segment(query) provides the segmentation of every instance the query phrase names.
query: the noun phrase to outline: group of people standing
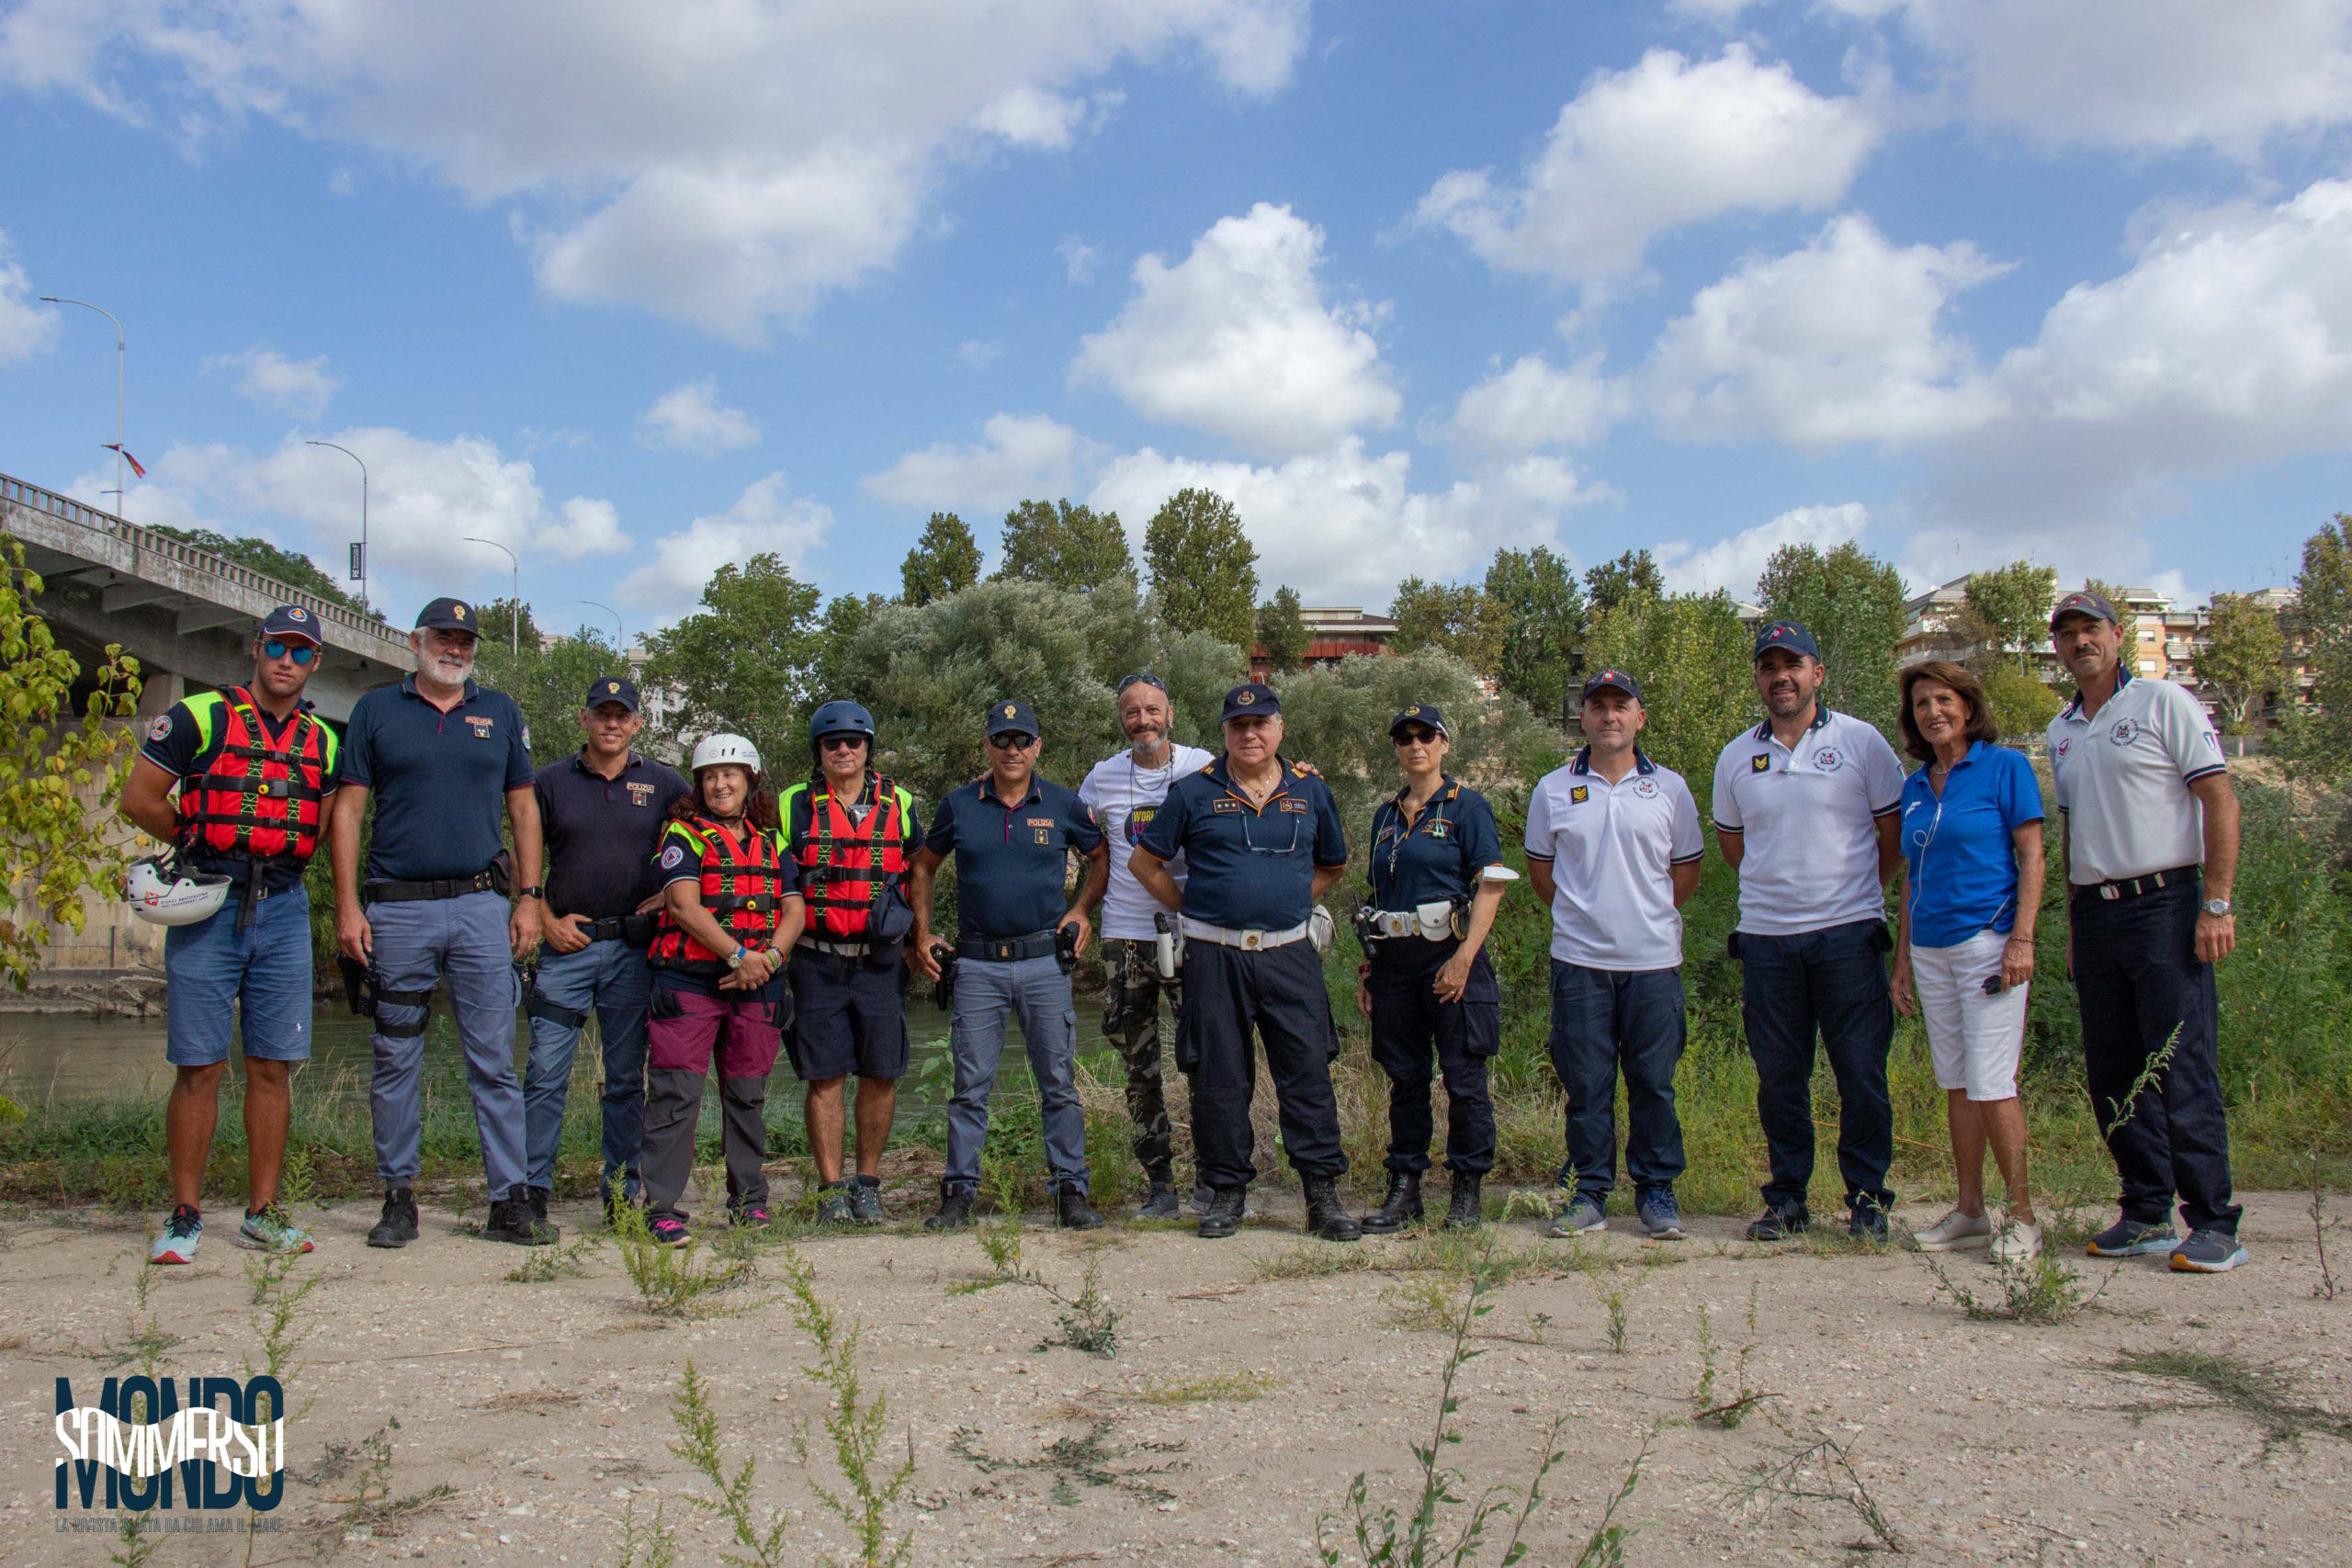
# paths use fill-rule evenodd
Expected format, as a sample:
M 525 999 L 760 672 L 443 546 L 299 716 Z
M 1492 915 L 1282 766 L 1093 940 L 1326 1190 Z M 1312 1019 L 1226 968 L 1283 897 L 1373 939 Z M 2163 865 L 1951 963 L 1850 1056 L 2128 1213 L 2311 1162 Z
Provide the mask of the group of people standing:
M 1340 1047 L 1322 963 L 1339 926 L 1324 905 L 1351 861 L 1334 797 L 1315 768 L 1285 755 L 1280 695 L 1256 681 L 1226 694 L 1218 753 L 1175 745 L 1165 683 L 1138 672 L 1116 693 L 1127 749 L 1094 765 L 1075 792 L 1039 776 L 1045 728 L 1026 702 L 1001 699 L 984 716 L 988 773 L 941 799 L 926 829 L 908 791 L 876 771 L 874 716 L 841 700 L 815 711 L 807 778 L 778 791 L 750 739 L 706 736 L 681 773 L 638 752 L 639 693 L 616 675 L 585 693 L 579 752 L 535 773 L 520 711 L 472 680 L 472 609 L 442 598 L 418 618 L 415 674 L 360 698 L 340 743 L 300 700 L 322 648 L 306 611 L 280 608 L 260 627 L 251 685 L 187 698 L 153 721 L 122 808 L 176 850 L 178 873 L 230 881 L 219 912 L 169 933 L 170 1157 L 176 1206 L 151 1257 L 188 1262 L 201 1236 L 200 1185 L 234 1009 L 243 1024 L 251 1178 L 241 1243 L 309 1248 L 276 1201 L 294 1063 L 309 1054 L 310 939 L 302 866 L 326 842 L 347 984 L 374 1020 L 371 1102 L 384 1204 L 370 1246 L 415 1240 L 423 1038 L 435 989 L 447 987 L 481 1133 L 494 1239 L 540 1245 L 579 1031 L 594 1015 L 604 1053 L 602 1189 L 609 1215 L 640 1203 L 655 1240 L 683 1245 L 695 1122 L 716 1061 L 730 1222 L 767 1223 L 765 1086 L 780 1053 L 801 1078 L 820 1221 L 881 1224 L 880 1167 L 909 1055 L 908 991 L 919 975 L 952 1005 L 947 1155 L 932 1227 L 970 1223 L 1006 1027 L 1017 1019 L 1037 1090 L 1057 1223 L 1093 1228 L 1070 976 L 1102 924 L 1104 1032 L 1123 1059 L 1145 1218 L 1181 1213 L 1159 1018 L 1166 1002 L 1189 1095 L 1200 1235 L 1234 1235 L 1257 1173 L 1251 1116 L 1261 1044 L 1312 1235 L 1340 1242 L 1421 1222 L 1439 1079 L 1447 1097 L 1448 1226 L 1479 1224 L 1497 1141 L 1487 1066 L 1500 1045 L 1500 989 L 1487 943 L 1510 882 L 1492 807 L 1446 769 L 1454 730 L 1437 705 L 1410 704 L 1390 724 L 1401 784 L 1372 816 L 1356 1000 L 1390 1090 L 1385 1194 L 1369 1213 L 1351 1214 L 1330 1062 Z M 1878 730 L 1822 703 L 1823 660 L 1805 627 L 1781 620 L 1758 632 L 1754 681 L 1766 717 L 1724 747 L 1711 787 L 1713 831 L 1740 884 L 1735 953 L 1770 1171 L 1751 1239 L 1779 1241 L 1809 1228 L 1816 1041 L 1839 1091 L 1838 1159 L 1851 1235 L 1884 1242 L 1894 1202 L 1887 1064 L 1897 1010 L 1922 1014 L 1950 1118 L 1959 1201 L 1916 1243 L 2023 1262 L 2040 1250 L 2017 1085 L 2043 874 L 2041 790 L 1964 667 L 1934 660 L 1900 677 L 1909 776 Z M 2213 964 L 2232 949 L 2236 809 L 2212 727 L 2186 691 L 2125 669 L 2112 606 L 2081 592 L 2059 601 L 2052 635 L 2079 694 L 2049 728 L 2089 1090 L 2121 1177 L 2121 1219 L 2089 1244 L 2102 1257 L 2167 1251 L 2175 1269 L 2217 1272 L 2241 1264 L 2217 1070 Z M 1685 1235 L 1674 1189 L 1686 1163 L 1672 1084 L 1687 1039 L 1681 908 L 1700 885 L 1704 831 L 1690 784 L 1645 754 L 1640 681 L 1611 668 L 1582 683 L 1583 749 L 1532 788 L 1523 835 L 1528 878 L 1552 913 L 1550 1053 L 1566 1098 L 1554 1236 L 1605 1229 L 1617 1168 L 1616 1082 L 1625 1080 L 1633 1214 L 1650 1238 Z M 955 936 L 933 931 L 935 874 L 955 860 Z M 1988 1146 L 2009 1196 L 1998 1226 L 1984 1200 Z M 530 1022 L 527 1066 L 514 1066 L 517 1005 Z

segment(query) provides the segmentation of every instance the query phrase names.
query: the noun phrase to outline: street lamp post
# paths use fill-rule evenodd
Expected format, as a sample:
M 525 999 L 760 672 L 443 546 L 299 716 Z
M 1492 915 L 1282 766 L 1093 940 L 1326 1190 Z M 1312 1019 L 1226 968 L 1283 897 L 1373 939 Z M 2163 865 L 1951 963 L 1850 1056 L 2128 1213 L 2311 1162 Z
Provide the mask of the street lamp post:
M 86 301 L 64 297 L 41 296 L 42 302 L 70 304 L 92 310 L 104 316 L 115 326 L 118 336 L 118 439 L 115 445 L 117 482 L 114 491 L 117 501 L 117 516 L 122 516 L 126 510 L 122 471 L 124 460 L 124 400 L 126 370 L 126 339 L 120 321 L 104 308 Z
M 620 614 L 609 606 L 594 601 L 574 600 L 577 603 L 599 609 L 615 617 L 616 631 L 616 649 L 626 657 L 626 640 L 625 626 Z
M 519 559 L 512 549 L 495 541 L 471 536 L 464 536 L 461 542 L 480 543 L 500 549 L 508 555 L 513 570 L 513 594 L 510 604 L 510 655 L 519 657 L 519 626 L 522 610 L 519 595 Z
M 309 439 L 305 444 L 337 450 L 351 457 L 359 465 L 363 481 L 362 502 L 362 538 L 360 542 L 359 574 L 362 615 L 366 615 L 368 609 L 368 574 L 369 567 L 368 546 L 368 477 L 366 463 L 356 453 L 334 443 Z

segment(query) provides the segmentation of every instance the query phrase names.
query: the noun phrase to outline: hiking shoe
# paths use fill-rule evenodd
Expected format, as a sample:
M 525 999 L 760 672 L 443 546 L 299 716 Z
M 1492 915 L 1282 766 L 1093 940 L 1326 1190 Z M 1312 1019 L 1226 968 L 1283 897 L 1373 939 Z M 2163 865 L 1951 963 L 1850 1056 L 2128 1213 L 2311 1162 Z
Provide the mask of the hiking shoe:
M 165 1225 L 151 1246 L 150 1263 L 160 1265 L 191 1264 L 196 1258 L 201 1239 L 202 1223 L 199 1211 L 193 1206 L 182 1204 L 175 1207 Z
M 1848 1229 L 1849 1238 L 1867 1245 L 1883 1247 L 1888 1245 L 1890 1237 L 1890 1226 L 1886 1211 L 1876 1203 L 1866 1201 L 1854 1207 L 1850 1213 Z
M 312 1240 L 309 1234 L 288 1223 L 281 1207 L 274 1203 L 256 1213 L 246 1213 L 233 1240 L 242 1247 L 284 1253 L 302 1254 L 313 1250 Z
M 730 1207 L 729 1213 L 729 1222 L 731 1226 L 741 1228 L 766 1228 L 774 1224 L 770 1210 L 764 1204 L 752 1202 Z
M 1424 1218 L 1419 1173 L 1411 1171 L 1391 1171 L 1387 1190 L 1381 1204 L 1361 1219 L 1360 1226 L 1366 1234 L 1382 1235 L 1393 1234 L 1409 1224 L 1417 1223 Z
M 1992 1236 L 1992 1225 L 1987 1213 L 1969 1215 L 1955 1208 L 1933 1225 L 1912 1233 L 1912 1246 L 1919 1252 L 1936 1253 L 1988 1247 Z
M 688 1226 L 681 1217 L 666 1213 L 651 1220 L 647 1229 L 655 1245 L 670 1248 L 684 1247 L 692 1239 Z
M 821 1184 L 819 1190 L 819 1200 L 815 1218 L 817 1224 L 828 1225 L 848 1225 L 855 1223 L 850 1193 L 846 1182 L 835 1181 Z
M 548 1221 L 548 1209 L 550 1189 L 532 1186 L 526 1189 L 528 1210 L 534 1220 L 543 1223 Z
M 1194 1213 L 1205 1213 L 1213 1205 L 1215 1199 L 1215 1190 L 1204 1181 L 1196 1181 L 1191 1192 L 1190 1205 Z
M 2021 1265 L 2032 1262 L 2042 1252 L 2042 1232 L 2039 1223 L 2011 1219 L 1991 1240 L 1988 1247 L 1988 1261 L 1996 1265 Z
M 967 1226 L 972 1223 L 972 1213 L 976 1194 L 972 1190 L 962 1188 L 944 1189 L 939 1210 L 924 1221 L 925 1228 L 934 1230 L 958 1229 Z
M 1570 1196 L 1559 1208 L 1543 1234 L 1547 1237 L 1557 1238 L 1602 1232 L 1608 1228 L 1602 1201 L 1580 1193 Z
M 1056 1223 L 1058 1227 L 1083 1231 L 1100 1228 L 1104 1224 L 1101 1214 L 1091 1207 L 1087 1191 L 1075 1182 L 1062 1184 L 1057 1195 L 1056 1209 Z
M 1660 1241 L 1686 1239 L 1687 1234 L 1682 1225 L 1676 1196 L 1670 1189 L 1661 1188 L 1637 1195 L 1636 1214 L 1649 1239 Z
M 547 1246 L 559 1241 L 560 1233 L 557 1226 L 534 1217 L 529 1198 L 526 1197 L 493 1201 L 483 1235 L 486 1239 L 521 1246 Z
M 394 1189 L 387 1191 L 379 1223 L 368 1234 L 366 1241 L 370 1247 L 399 1248 L 416 1239 L 419 1234 L 418 1210 L 412 1189 Z
M 1776 1243 L 1792 1239 L 1810 1229 L 1809 1214 L 1804 1206 L 1769 1208 L 1763 1215 L 1749 1224 L 1746 1232 L 1747 1238 L 1753 1242 Z
M 2169 1254 L 2169 1266 L 2173 1270 L 2214 1273 L 2228 1271 L 2250 1262 L 2250 1254 L 2233 1234 L 2212 1228 L 2198 1228 Z
M 1182 1206 L 1172 1183 L 1165 1181 L 1154 1181 L 1150 1185 L 1144 1202 L 1139 1206 L 1134 1217 L 1138 1220 L 1154 1219 L 1172 1219 L 1181 1217 Z
M 1214 1189 L 1211 1199 L 1199 1222 L 1197 1234 L 1204 1238 L 1215 1239 L 1229 1237 L 1237 1233 L 1246 1212 L 1246 1188 Z
M 1451 1183 L 1448 1212 L 1442 1225 L 1447 1230 L 1475 1230 L 1483 1224 L 1483 1206 L 1481 1197 L 1482 1176 L 1475 1173 L 1454 1173 Z
M 2169 1221 L 2136 1222 L 2125 1218 L 2091 1238 L 2086 1246 L 2087 1255 L 2116 1259 L 2171 1251 L 2180 1239 Z
M 878 1226 L 888 1223 L 881 1195 L 881 1188 L 878 1176 L 859 1175 L 852 1180 L 849 1190 L 851 1217 L 855 1224 L 866 1226 Z

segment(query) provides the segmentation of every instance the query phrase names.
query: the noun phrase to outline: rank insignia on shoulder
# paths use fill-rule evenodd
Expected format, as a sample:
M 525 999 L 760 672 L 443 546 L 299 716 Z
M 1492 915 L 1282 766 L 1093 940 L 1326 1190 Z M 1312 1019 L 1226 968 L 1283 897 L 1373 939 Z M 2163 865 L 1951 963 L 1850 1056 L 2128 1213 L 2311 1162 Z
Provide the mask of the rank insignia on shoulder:
M 1589 799 L 1589 787 L 1583 785 L 1577 785 L 1571 787 L 1570 799 L 1572 804 L 1584 804 Z
M 1750 762 L 1751 772 L 1759 773 L 1769 772 L 1770 767 L 1770 758 L 1769 754 L 1758 754 L 1752 757 Z

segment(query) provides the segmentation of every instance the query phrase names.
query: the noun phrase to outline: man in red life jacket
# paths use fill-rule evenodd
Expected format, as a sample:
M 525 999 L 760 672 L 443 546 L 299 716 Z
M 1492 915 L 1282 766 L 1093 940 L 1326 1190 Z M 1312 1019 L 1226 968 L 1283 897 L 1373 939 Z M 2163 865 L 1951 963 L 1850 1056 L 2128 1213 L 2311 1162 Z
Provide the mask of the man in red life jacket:
M 254 672 L 248 684 L 188 696 L 152 721 L 119 807 L 123 816 L 153 837 L 176 845 L 180 870 L 231 877 L 230 899 L 208 919 L 170 928 L 166 941 L 167 1009 L 166 1058 L 176 1069 L 164 1122 L 175 1210 L 151 1248 L 151 1263 L 192 1263 L 201 1238 L 201 1191 L 235 1015 L 241 1026 L 245 1071 L 244 1122 L 248 1147 L 248 1202 L 235 1238 L 241 1247 L 307 1252 L 311 1238 L 290 1224 L 275 1201 L 289 1128 L 292 1066 L 310 1055 L 312 947 L 303 874 L 321 840 L 327 796 L 335 789 L 337 738 L 310 714 L 301 694 L 318 666 L 322 636 L 313 612 L 288 604 L 266 615 L 254 642 Z
M 876 733 L 872 715 L 856 702 L 821 704 L 810 719 L 814 776 L 786 790 L 779 808 L 786 853 L 797 863 L 808 923 L 789 960 L 796 1026 L 786 1043 L 796 1071 L 806 1084 L 805 1122 L 820 1183 L 820 1223 L 885 1224 L 878 1169 L 895 1112 L 895 1087 L 910 1062 L 903 945 L 914 920 L 899 885 L 924 832 L 910 793 L 869 770 Z M 845 1180 L 845 1082 L 856 1074 L 856 1174 Z

